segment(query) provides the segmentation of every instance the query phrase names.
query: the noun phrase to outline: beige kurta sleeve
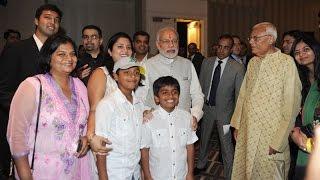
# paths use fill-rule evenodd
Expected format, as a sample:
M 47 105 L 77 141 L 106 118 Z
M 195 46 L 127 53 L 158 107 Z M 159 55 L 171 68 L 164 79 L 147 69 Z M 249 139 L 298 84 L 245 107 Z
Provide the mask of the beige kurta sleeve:
M 242 110 L 245 99 L 246 93 L 246 78 L 248 74 L 248 72 L 247 72 L 242 82 L 240 90 L 236 104 L 236 106 L 230 122 L 231 126 L 235 128 L 235 129 L 239 129 L 242 115 Z M 249 72 L 249 69 L 248 70 Z
M 286 148 L 289 134 L 292 129 L 294 125 L 295 119 L 299 112 L 301 99 L 301 84 L 299 76 L 295 65 L 293 60 L 291 59 L 289 63 L 285 77 L 283 96 L 282 117 L 280 124 L 276 132 L 273 137 L 272 141 L 270 145 L 271 147 L 279 152 L 283 152 Z

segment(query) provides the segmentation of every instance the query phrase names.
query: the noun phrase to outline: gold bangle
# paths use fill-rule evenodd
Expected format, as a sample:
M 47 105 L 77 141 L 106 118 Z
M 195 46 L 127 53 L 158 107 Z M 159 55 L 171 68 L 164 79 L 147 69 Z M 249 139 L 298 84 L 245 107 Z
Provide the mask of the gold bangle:
M 311 153 L 313 146 L 312 138 L 308 138 L 306 142 L 306 151 L 309 153 Z

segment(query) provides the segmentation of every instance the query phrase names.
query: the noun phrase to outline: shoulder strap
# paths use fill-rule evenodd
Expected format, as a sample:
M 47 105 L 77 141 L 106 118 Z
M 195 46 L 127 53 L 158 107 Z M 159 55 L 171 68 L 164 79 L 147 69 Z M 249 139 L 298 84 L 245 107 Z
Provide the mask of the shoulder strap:
M 106 77 L 109 75 L 110 75 L 108 69 L 104 66 L 100 67 L 98 67 L 102 69 Z
M 41 105 L 42 93 L 42 86 L 40 78 L 36 76 L 33 77 L 37 78 L 40 84 L 39 97 L 39 103 L 37 111 L 37 115 L 36 126 L 35 133 L 34 142 L 33 151 L 31 165 L 31 170 L 33 173 L 34 167 L 34 160 L 36 148 L 36 142 L 38 130 L 39 118 Z

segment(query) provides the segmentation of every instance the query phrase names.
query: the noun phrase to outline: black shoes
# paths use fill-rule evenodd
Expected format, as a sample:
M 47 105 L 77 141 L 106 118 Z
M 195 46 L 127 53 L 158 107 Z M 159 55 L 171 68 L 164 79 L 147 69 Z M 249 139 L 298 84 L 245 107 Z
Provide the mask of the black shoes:
M 194 174 L 195 176 L 201 174 L 199 173 L 206 170 L 206 168 L 196 168 L 198 167 L 194 168 Z

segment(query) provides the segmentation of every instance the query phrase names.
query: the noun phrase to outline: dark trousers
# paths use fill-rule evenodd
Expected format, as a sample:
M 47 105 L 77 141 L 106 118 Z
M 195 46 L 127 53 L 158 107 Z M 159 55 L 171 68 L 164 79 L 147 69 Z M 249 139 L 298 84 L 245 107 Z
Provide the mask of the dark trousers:
M 295 176 L 296 172 L 295 171 L 296 165 L 297 155 L 298 157 L 298 152 L 299 148 L 293 141 L 289 140 L 290 156 L 290 167 L 288 175 L 288 178 L 289 180 L 293 180 Z
M 296 164 L 299 148 L 291 139 L 289 136 L 290 157 L 291 161 L 290 162 L 290 167 L 288 175 L 288 179 L 291 180 L 299 180 L 299 179 L 303 180 L 304 178 L 305 171 L 305 167 L 297 167 Z M 296 119 L 295 123 L 295 127 L 301 127 L 302 125 L 302 123 L 301 114 L 299 114 Z
M 292 179 L 297 180 L 304 180 L 305 175 L 306 171 L 306 166 L 297 166 L 295 167 L 295 171 L 294 178 Z
M 231 179 L 232 166 L 233 164 L 234 148 L 232 142 L 232 135 L 230 131 L 228 133 L 224 134 L 223 127 L 225 125 L 229 123 L 227 123 L 217 119 L 218 114 L 216 112 L 215 107 L 204 105 L 204 115 L 202 120 L 201 129 L 201 137 L 199 141 L 200 141 L 199 153 L 198 161 L 196 167 L 200 169 L 205 168 L 208 161 L 208 155 L 211 148 L 210 144 L 210 140 L 213 130 L 213 129 L 217 129 L 219 135 L 220 145 L 220 149 L 221 151 L 224 168 L 224 175 L 227 180 Z
M 8 178 L 10 172 L 10 168 L 11 156 L 10 150 L 6 137 L 7 128 L 8 120 L 8 112 L 7 112 L 2 109 L 0 109 L 0 179 L 4 179 Z

